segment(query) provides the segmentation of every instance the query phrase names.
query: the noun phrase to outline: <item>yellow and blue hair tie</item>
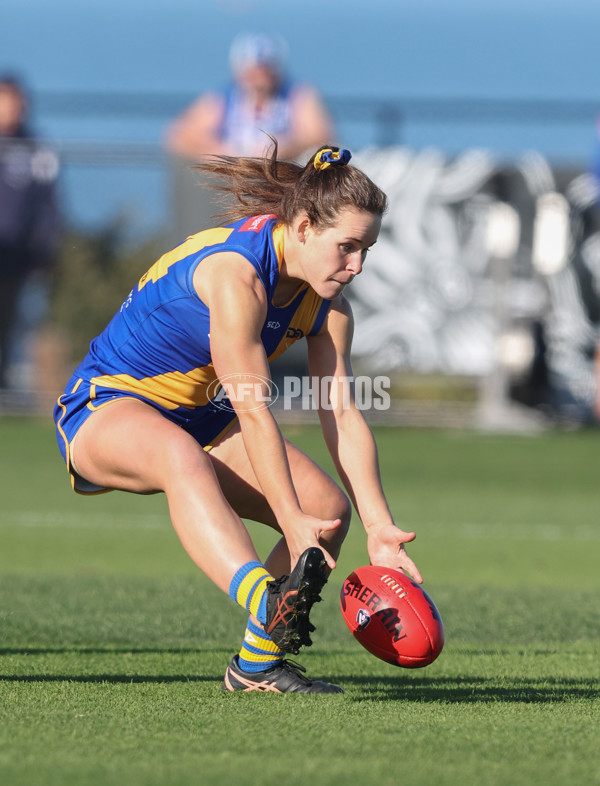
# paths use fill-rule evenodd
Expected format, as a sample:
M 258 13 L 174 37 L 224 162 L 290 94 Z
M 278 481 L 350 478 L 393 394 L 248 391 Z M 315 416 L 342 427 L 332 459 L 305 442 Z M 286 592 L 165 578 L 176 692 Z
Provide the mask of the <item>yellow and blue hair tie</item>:
M 339 149 L 339 151 L 334 151 L 330 148 L 325 148 L 318 151 L 313 161 L 315 169 L 322 170 L 327 168 L 332 165 L 345 165 L 351 160 L 351 154 L 349 150 L 345 149 Z

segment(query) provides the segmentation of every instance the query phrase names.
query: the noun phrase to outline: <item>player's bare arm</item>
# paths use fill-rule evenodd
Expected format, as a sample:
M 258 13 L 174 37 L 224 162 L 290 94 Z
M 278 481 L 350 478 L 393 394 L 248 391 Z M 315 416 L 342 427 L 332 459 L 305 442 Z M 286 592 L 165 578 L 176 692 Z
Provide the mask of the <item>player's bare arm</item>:
M 348 380 L 352 378 L 350 353 L 353 331 L 352 311 L 347 299 L 341 294 L 333 303 L 322 330 L 308 341 L 310 374 L 320 377 L 330 376 L 334 378 L 332 389 L 332 409 L 319 411 L 324 438 L 342 481 L 360 517 L 368 537 L 368 549 L 371 563 L 409 572 L 418 582 L 422 581 L 420 573 L 405 551 L 404 544 L 415 539 L 415 533 L 402 531 L 395 524 L 382 488 L 377 450 L 373 435 L 360 410 L 356 407 L 351 389 L 348 397 Z
M 197 293 L 209 306 L 211 314 L 211 351 L 214 367 L 219 379 L 270 380 L 270 370 L 260 336 L 267 311 L 266 292 L 256 273 L 246 259 L 235 253 L 223 253 L 208 257 L 198 266 L 193 280 Z M 288 544 L 292 566 L 307 548 L 318 545 L 324 552 L 330 568 L 335 568 L 335 562 L 318 541 L 321 534 L 340 525 L 341 520 L 325 521 L 305 515 L 301 510 L 292 479 L 282 435 L 270 409 L 264 405 L 264 394 L 269 392 L 257 385 L 243 386 L 243 395 L 236 396 L 232 404 L 238 416 L 244 444 L 251 464 L 265 496 L 275 515 Z

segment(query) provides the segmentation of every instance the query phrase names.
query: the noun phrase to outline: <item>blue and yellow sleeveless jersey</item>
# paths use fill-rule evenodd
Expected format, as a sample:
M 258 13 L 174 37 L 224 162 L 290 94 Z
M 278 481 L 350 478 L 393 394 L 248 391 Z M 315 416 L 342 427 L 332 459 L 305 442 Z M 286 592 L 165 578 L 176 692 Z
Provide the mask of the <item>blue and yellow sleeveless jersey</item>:
M 276 358 L 296 341 L 320 330 L 330 305 L 306 285 L 287 305 L 278 308 L 272 304 L 283 255 L 283 229 L 274 215 L 251 217 L 225 226 L 203 231 L 188 238 L 184 243 L 162 256 L 142 277 L 103 332 L 91 342 L 88 354 L 75 371 L 55 407 L 54 413 L 60 450 L 71 474 L 74 489 L 85 494 L 97 490 L 77 475 L 70 466 L 69 447 L 80 426 L 95 410 L 119 397 L 137 398 L 150 404 L 193 435 L 208 450 L 236 420 L 232 409 L 223 405 L 223 395 L 212 364 L 209 344 L 210 316 L 208 308 L 193 289 L 193 276 L 197 265 L 208 255 L 226 251 L 241 254 L 253 266 L 266 291 L 269 305 L 261 336 L 268 360 Z M 220 407 L 211 402 L 218 394 Z

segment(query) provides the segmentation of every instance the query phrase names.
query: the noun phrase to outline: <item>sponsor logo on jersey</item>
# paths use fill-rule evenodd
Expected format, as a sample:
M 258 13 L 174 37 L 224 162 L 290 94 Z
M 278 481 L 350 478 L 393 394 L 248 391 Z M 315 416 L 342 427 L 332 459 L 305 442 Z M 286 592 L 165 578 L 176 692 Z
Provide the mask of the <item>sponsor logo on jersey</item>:
M 252 231 L 258 233 L 264 226 L 268 220 L 276 217 L 275 214 L 265 214 L 250 218 L 241 225 L 239 229 L 240 232 L 245 232 Z

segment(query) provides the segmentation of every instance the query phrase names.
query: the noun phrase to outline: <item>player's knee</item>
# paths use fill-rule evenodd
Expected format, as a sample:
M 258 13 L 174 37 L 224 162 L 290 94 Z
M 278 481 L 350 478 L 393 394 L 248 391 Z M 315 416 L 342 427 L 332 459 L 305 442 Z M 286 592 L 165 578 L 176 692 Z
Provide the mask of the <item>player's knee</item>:
M 344 526 L 346 535 L 349 528 L 353 510 L 351 501 L 346 494 L 343 494 L 343 505 L 340 516 L 342 520 L 342 525 Z
M 322 513 L 322 518 L 327 519 L 340 519 L 341 523 L 336 529 L 330 530 L 323 534 L 322 538 L 323 544 L 334 558 L 337 559 L 349 529 L 352 512 L 352 506 L 349 499 L 339 487 L 336 487 L 337 490 L 327 495 L 328 504 L 326 508 Z
M 173 440 L 165 446 L 160 455 L 163 473 L 167 483 L 172 479 L 178 482 L 193 484 L 210 469 L 210 462 L 205 452 L 197 442 L 186 439 Z
M 328 517 L 332 519 L 341 519 L 341 525 L 336 531 L 337 538 L 340 543 L 344 540 L 348 532 L 352 515 L 352 505 L 348 497 L 342 490 L 338 488 L 332 499 L 332 509 L 331 513 Z

